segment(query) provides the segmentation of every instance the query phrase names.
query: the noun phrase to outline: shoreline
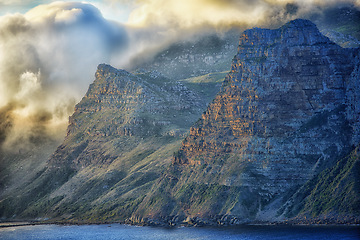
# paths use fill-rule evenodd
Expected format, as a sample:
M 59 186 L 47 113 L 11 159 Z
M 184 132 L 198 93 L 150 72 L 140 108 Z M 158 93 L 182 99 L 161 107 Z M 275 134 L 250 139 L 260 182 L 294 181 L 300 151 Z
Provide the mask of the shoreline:
M 24 226 L 28 226 L 41 225 L 41 224 L 33 222 L 0 222 L 0 228 L 17 227 Z
M 44 221 L 29 220 L 25 221 L 8 221 L 0 222 L 0 228 L 20 227 L 27 226 L 49 225 L 68 226 L 72 226 L 95 225 L 111 225 L 115 224 L 133 226 L 137 226 L 167 228 L 178 228 L 182 227 L 199 228 L 205 227 L 206 228 L 232 228 L 248 226 L 271 227 L 278 227 L 282 226 L 293 227 L 360 227 L 360 223 L 298 223 L 280 222 L 246 223 L 229 225 L 213 224 L 204 224 L 200 225 L 184 223 L 184 222 L 172 225 L 163 223 L 164 224 L 157 224 L 135 223 L 131 223 L 122 221 L 116 222 L 81 222 L 59 221 Z

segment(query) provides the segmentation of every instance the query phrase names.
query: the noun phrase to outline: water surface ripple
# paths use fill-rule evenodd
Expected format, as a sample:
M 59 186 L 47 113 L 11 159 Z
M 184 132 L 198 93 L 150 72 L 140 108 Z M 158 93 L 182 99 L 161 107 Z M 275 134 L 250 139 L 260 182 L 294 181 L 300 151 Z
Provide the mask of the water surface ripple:
M 205 227 L 201 228 L 180 227 L 180 228 L 142 227 L 114 224 L 108 225 L 74 225 L 68 226 L 50 225 L 25 226 L 0 228 L 0 240 L 86 240 L 90 239 L 103 240 L 143 240 L 147 239 L 172 240 L 205 240 L 219 239 L 232 240 L 236 239 L 245 240 L 301 240 L 313 239 L 322 240 L 340 240 L 360 239 L 359 226 L 264 226 L 244 226 L 228 228 Z

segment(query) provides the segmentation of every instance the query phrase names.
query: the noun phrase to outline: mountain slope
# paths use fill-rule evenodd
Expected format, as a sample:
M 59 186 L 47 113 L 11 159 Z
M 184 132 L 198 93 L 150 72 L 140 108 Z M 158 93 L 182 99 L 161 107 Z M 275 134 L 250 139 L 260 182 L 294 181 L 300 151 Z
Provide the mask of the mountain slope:
M 233 61 L 231 71 L 226 77 L 221 90 L 199 120 L 193 126 L 178 152 L 174 155 L 173 164 L 165 175 L 153 188 L 150 194 L 144 199 L 134 217 L 145 216 L 152 218 L 160 218 L 170 215 L 206 219 L 213 222 L 230 221 L 271 221 L 284 219 L 277 211 L 289 195 L 324 169 L 331 167 L 353 149 L 352 140 L 356 134 L 347 114 L 347 84 L 352 81 L 358 82 L 358 78 L 350 77 L 355 67 L 354 59 L 359 50 L 341 48 L 322 35 L 312 22 L 305 20 L 295 20 L 276 30 L 254 29 L 245 31 L 240 39 L 239 50 Z M 162 206 L 165 197 L 166 206 Z
M 360 214 L 360 176 L 359 147 L 358 147 L 344 158 L 339 160 L 334 167 L 332 167 L 323 171 L 300 188 L 286 203 L 281 211 L 288 217 L 296 217 L 296 221 L 307 222 L 324 222 L 328 221 L 337 222 L 348 222 L 359 223 L 358 217 Z
M 108 65 L 101 64 L 98 68 L 95 76 L 95 80 L 82 100 L 76 105 L 74 114 L 70 117 L 67 135 L 64 141 L 50 158 L 46 166 L 36 176 L 32 176 L 32 182 L 28 183 L 26 192 L 19 190 L 5 194 L 0 203 L 1 216 L 9 218 L 13 216 L 31 218 L 38 217 L 55 219 L 74 219 L 88 221 L 102 221 L 108 219 L 113 220 L 130 216 L 132 210 L 131 206 L 137 204 L 166 167 L 170 164 L 172 155 L 178 148 L 181 141 L 191 125 L 199 116 L 208 103 L 206 98 L 213 98 L 220 86 L 215 80 L 203 75 L 206 87 L 202 88 L 202 83 L 192 83 L 199 86 L 192 91 L 185 85 L 191 83 L 193 79 L 187 79 L 183 83 L 169 79 L 156 72 L 139 72 L 132 74 L 123 70 L 118 70 Z

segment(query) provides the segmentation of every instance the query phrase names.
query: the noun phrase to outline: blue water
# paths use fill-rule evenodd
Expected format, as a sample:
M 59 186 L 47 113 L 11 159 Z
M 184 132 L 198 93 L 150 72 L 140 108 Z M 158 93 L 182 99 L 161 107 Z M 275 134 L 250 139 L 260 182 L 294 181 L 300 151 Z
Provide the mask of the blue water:
M 251 240 L 289 240 L 311 239 L 324 240 L 341 240 L 360 239 L 359 227 L 339 227 L 299 226 L 295 227 L 283 226 L 245 226 L 233 228 L 189 228 L 185 227 L 177 228 L 143 227 L 130 226 L 117 224 L 109 225 L 93 225 L 71 226 L 45 225 L 16 227 L 0 228 L 0 240 L 85 240 L 89 239 L 104 240 L 142 240 L 146 239 L 173 240 L 202 240 L 223 239 L 232 240 L 236 239 Z

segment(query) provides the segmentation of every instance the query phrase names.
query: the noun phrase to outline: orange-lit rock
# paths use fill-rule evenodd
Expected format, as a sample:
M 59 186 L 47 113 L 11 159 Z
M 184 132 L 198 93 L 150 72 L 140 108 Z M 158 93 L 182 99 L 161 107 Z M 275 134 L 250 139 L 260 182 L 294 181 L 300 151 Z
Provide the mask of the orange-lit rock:
M 276 30 L 260 29 L 247 30 L 240 38 L 238 52 L 233 60 L 231 70 L 225 79 L 221 90 L 199 120 L 190 130 L 190 134 L 183 142 L 180 150 L 172 162 L 185 172 L 201 165 L 217 165 L 224 170 L 235 163 L 222 160 L 226 158 L 235 159 L 249 174 L 256 174 L 256 178 L 244 176 L 242 171 L 232 174 L 231 186 L 250 186 L 254 189 L 261 189 L 264 195 L 268 194 L 273 195 L 282 193 L 293 187 L 304 183 L 325 168 L 333 165 L 335 161 L 348 153 L 353 147 L 352 139 L 356 134 L 352 129 L 353 123 L 349 124 L 346 114 L 347 83 L 352 81 L 351 76 L 355 66 L 354 58 L 359 50 L 341 48 L 320 33 L 314 24 L 305 20 L 295 20 Z M 222 176 L 213 176 L 213 184 L 229 177 L 226 173 Z M 197 177 L 200 182 L 208 177 Z

